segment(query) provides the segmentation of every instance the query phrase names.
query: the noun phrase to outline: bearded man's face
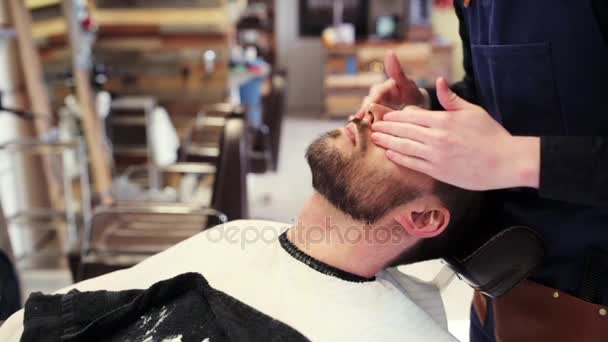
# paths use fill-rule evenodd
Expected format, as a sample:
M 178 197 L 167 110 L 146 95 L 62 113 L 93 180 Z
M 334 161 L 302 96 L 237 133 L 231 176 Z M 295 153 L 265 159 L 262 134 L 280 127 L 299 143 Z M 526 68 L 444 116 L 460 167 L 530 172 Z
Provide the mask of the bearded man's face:
M 420 195 L 432 191 L 434 180 L 430 177 L 408 169 L 398 166 L 387 159 L 385 155 L 386 150 L 372 143 L 370 139 L 371 131 L 370 126 L 374 119 L 373 115 L 369 114 L 362 120 L 355 119 L 342 128 L 324 134 L 309 146 L 306 155 L 312 174 L 314 189 L 322 195 L 337 208 L 357 220 L 361 220 L 371 223 L 377 222 L 381 218 L 391 209 L 408 202 Z

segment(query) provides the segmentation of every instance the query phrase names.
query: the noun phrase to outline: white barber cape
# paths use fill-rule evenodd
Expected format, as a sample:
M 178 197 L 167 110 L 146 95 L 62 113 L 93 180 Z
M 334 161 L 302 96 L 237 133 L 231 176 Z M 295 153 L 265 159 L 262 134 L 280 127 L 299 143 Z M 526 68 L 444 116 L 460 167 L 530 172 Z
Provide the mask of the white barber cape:
M 145 289 L 157 282 L 188 272 L 199 272 L 208 280 L 211 286 L 294 328 L 313 341 L 457 341 L 447 331 L 447 323 L 444 310 L 438 290 L 433 286 L 415 280 L 394 269 L 381 271 L 373 281 L 361 282 L 348 281 L 313 268 L 290 254 L 278 241 L 279 235 L 289 228 L 289 224 L 264 221 L 241 220 L 228 223 L 201 233 L 154 256 L 129 269 L 118 271 L 76 284 L 59 292 L 64 293 L 74 288 L 83 291 L 106 289 L 112 291 L 132 289 Z M 22 332 L 23 311 L 18 311 L 0 329 L 0 342 L 18 342 Z

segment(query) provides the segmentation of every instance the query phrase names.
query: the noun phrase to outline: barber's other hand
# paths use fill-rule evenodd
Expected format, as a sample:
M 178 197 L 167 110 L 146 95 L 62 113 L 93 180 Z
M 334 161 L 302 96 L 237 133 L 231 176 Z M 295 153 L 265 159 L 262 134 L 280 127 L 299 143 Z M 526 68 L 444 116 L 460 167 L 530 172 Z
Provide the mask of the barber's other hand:
M 450 90 L 445 80 L 441 78 L 436 82 L 438 99 L 446 111 L 430 111 L 417 107 L 409 106 L 402 110 L 385 114 L 382 122 L 375 122 L 372 127 L 374 131 L 372 139 L 375 143 L 386 148 L 388 159 L 400 165 L 421 172 L 446 183 L 470 190 L 488 190 L 523 186 L 538 187 L 540 162 L 540 139 L 536 137 L 514 137 L 497 122 L 482 108 L 463 100 Z
M 359 118 L 363 117 L 371 104 L 378 104 L 395 109 L 400 109 L 407 105 L 415 105 L 424 107 L 427 100 L 428 94 L 425 95 L 422 90 L 417 87 L 414 81 L 408 78 L 404 73 L 397 57 L 393 51 L 389 51 L 386 55 L 384 63 L 385 69 L 389 79 L 382 83 L 376 85 L 371 88 L 369 94 L 364 99 L 361 107 L 359 111 L 355 116 Z

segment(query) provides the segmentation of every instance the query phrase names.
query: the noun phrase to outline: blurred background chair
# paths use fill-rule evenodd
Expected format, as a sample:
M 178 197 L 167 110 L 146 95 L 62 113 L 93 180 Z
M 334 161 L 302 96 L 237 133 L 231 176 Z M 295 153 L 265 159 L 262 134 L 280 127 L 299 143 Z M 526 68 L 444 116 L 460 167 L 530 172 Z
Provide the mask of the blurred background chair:
M 217 210 L 177 204 L 131 203 L 133 204 L 123 204 L 119 206 L 96 208 L 92 218 L 91 223 L 84 236 L 84 241 L 81 253 L 82 259 L 76 270 L 75 281 L 79 281 L 133 266 L 146 258 L 163 250 L 208 228 L 211 220 L 222 223 L 226 221 L 226 216 Z
M 15 256 L 17 263 L 21 269 L 36 268 L 51 268 L 66 264 L 66 257 L 72 251 L 79 248 L 78 244 L 83 227 L 87 225 L 91 214 L 91 195 L 86 155 L 83 144 L 79 141 L 65 141 L 50 139 L 49 142 L 34 140 L 21 140 L 9 142 L 0 146 L 0 152 L 12 160 L 14 178 L 20 188 L 19 195 L 25 197 L 25 189 L 22 171 L 17 167 L 21 158 L 46 159 L 50 164 L 53 175 L 61 186 L 61 193 L 62 203 L 55 203 L 54 207 L 42 205 L 36 207 L 22 208 L 5 218 L 9 229 L 19 230 L 19 233 L 36 237 L 35 242 L 29 249 L 20 251 Z
M 287 89 L 287 72 L 281 69 L 273 71 L 270 77 L 270 88 L 267 94 L 262 98 L 263 118 L 265 132 L 264 141 L 254 141 L 253 148 L 256 150 L 265 149 L 264 153 L 268 154 L 269 164 L 265 170 L 276 172 L 279 164 L 279 154 L 283 123 L 285 118 Z M 252 169 L 260 169 L 255 166 L 256 160 L 252 160 Z
M 152 164 L 154 160 L 154 154 L 151 130 L 153 129 L 151 119 L 157 104 L 156 100 L 152 97 L 132 96 L 128 96 L 112 99 L 108 117 L 105 119 L 106 135 L 111 145 L 111 151 L 115 172 L 119 174 L 127 167 L 131 165 L 144 164 Z
M 196 155 L 197 150 L 192 139 L 185 151 L 187 161 L 155 169 L 156 172 L 169 182 L 182 181 L 185 176 L 194 176 L 198 185 L 188 191 L 200 190 L 200 183 L 212 189 L 209 203 L 194 200 L 167 202 L 156 202 L 147 198 L 137 198 L 129 200 L 119 200 L 111 206 L 103 206 L 96 209 L 83 237 L 81 250 L 71 258 L 71 268 L 75 280 L 82 280 L 116 270 L 132 266 L 138 262 L 204 230 L 227 221 L 248 217 L 248 205 L 246 180 L 248 159 L 245 141 L 245 124 L 242 116 L 229 115 L 223 118 L 215 118 L 223 120 L 216 153 Z M 205 177 L 212 177 L 212 184 L 199 181 Z

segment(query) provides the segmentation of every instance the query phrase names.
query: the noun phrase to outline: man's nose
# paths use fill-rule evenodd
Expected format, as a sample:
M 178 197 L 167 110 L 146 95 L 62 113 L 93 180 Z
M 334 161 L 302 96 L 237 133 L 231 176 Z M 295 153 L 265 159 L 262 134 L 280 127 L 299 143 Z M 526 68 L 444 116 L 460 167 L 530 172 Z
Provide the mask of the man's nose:
M 361 120 L 361 123 L 364 124 L 369 125 L 371 124 L 373 119 L 369 112 L 366 112 Z
M 383 113 L 378 111 L 374 111 L 371 109 L 367 111 L 363 119 L 363 120 L 368 122 L 370 125 L 374 123 L 374 122 L 378 122 L 382 120 Z
M 371 104 L 366 112 L 366 116 L 369 115 L 373 118 L 371 123 L 376 122 L 383 121 L 383 119 L 384 115 L 390 112 L 394 111 L 394 110 L 388 107 L 378 104 Z

